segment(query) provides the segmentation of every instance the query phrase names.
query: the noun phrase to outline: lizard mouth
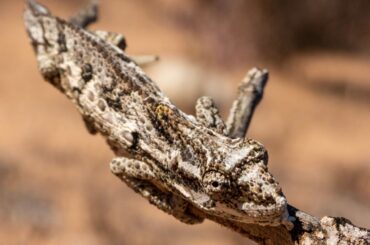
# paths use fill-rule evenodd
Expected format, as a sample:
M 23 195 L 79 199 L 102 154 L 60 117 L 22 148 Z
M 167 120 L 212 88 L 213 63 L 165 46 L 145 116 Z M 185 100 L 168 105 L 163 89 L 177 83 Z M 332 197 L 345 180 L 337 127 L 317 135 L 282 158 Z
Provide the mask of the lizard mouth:
M 285 199 L 286 198 L 282 198 L 279 204 L 271 205 L 267 206 L 261 205 L 252 205 L 248 202 L 239 205 L 236 209 L 224 203 L 217 202 L 213 210 L 216 215 L 222 218 L 248 224 L 257 224 L 265 226 L 276 226 L 280 225 L 285 222 L 283 221 L 288 219 L 287 203 Z
M 286 219 L 287 211 L 287 202 L 285 196 L 279 196 L 275 198 L 275 203 L 271 204 L 254 204 L 250 202 L 246 202 L 241 204 L 239 208 L 244 213 L 254 221 L 260 224 L 270 224 L 268 225 L 276 224 L 280 224 L 282 220 Z
M 237 222 L 249 224 L 258 224 L 264 226 L 276 226 L 281 225 L 284 221 L 288 219 L 287 203 L 284 197 L 282 197 L 277 204 L 268 206 L 251 204 L 250 202 L 243 203 L 236 207 L 222 202 L 216 202 L 214 207 L 212 208 L 215 215 L 228 220 L 232 220 Z

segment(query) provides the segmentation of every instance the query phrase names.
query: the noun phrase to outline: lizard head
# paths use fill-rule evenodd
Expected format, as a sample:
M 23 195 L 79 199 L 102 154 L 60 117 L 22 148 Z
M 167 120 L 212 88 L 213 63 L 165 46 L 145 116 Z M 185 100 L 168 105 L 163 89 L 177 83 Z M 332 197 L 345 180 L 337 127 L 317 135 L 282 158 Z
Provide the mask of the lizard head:
M 273 177 L 268 171 L 267 165 L 268 157 L 267 152 L 261 144 L 254 140 L 240 140 L 235 148 L 232 148 L 227 151 L 223 149 L 224 153 L 220 159 L 209 163 L 202 171 L 201 184 L 205 193 L 209 199 L 203 197 L 202 200 L 206 200 L 203 206 L 206 210 L 213 213 L 218 216 L 247 223 L 258 223 L 262 225 L 280 225 L 287 217 L 287 202 L 278 184 Z
M 287 202 L 278 184 L 273 177 L 268 171 L 267 165 L 268 157 L 267 152 L 261 144 L 253 140 L 246 140 L 236 148 L 224 155 L 222 162 L 210 163 L 202 178 L 202 182 L 205 191 L 215 202 L 215 209 L 227 214 L 231 218 L 248 221 L 249 220 L 262 224 L 266 223 L 271 224 L 275 219 L 278 224 L 284 218 Z

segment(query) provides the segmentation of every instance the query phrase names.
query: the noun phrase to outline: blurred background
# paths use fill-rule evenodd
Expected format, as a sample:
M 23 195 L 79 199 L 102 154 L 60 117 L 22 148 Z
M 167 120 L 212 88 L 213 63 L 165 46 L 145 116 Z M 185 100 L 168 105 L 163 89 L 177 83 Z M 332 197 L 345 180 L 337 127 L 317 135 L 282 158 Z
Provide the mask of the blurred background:
M 324 1 L 265 0 L 255 1 L 233 0 L 191 0 L 185 1 L 163 0 L 101 0 L 100 21 L 91 28 L 124 33 L 128 42 L 128 54 L 158 54 L 162 60 L 145 69 L 175 104 L 188 113 L 192 113 L 196 99 L 202 95 L 212 96 L 226 117 L 239 82 L 253 65 L 270 69 L 270 80 L 261 103 L 252 122 L 248 136 L 257 139 L 267 147 L 270 156 L 269 169 L 278 180 L 291 204 L 318 217 L 326 215 L 346 217 L 359 226 L 370 227 L 370 15 L 370 2 L 365 0 L 353 1 L 328 0 Z M 25 32 L 22 20 L 23 1 L 0 0 L 0 7 L 0 186 L 0 243 L 9 244 L 255 244 L 246 238 L 208 221 L 200 225 L 190 226 L 181 223 L 149 204 L 110 173 L 109 163 L 113 155 L 102 138 L 88 134 L 79 115 L 71 103 L 55 89 L 43 81 L 37 70 L 36 61 Z M 42 0 L 55 14 L 67 19 L 88 1 L 72 1 Z

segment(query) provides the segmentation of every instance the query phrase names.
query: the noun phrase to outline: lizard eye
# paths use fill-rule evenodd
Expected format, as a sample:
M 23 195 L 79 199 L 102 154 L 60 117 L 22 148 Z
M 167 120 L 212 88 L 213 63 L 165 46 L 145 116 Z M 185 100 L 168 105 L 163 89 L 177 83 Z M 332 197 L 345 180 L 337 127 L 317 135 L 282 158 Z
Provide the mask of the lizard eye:
M 219 196 L 220 198 L 223 193 L 229 189 L 230 183 L 230 182 L 227 177 L 223 174 L 219 172 L 215 171 L 212 170 L 205 173 L 203 177 L 203 185 L 206 192 L 206 193 L 211 195 L 215 197 Z

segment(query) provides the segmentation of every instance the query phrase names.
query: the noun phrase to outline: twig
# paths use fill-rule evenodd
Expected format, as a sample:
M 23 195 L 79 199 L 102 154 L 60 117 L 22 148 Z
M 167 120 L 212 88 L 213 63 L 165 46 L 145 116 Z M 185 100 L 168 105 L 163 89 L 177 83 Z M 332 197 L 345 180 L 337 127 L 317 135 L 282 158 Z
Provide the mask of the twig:
M 264 88 L 268 80 L 268 71 L 255 68 L 252 68 L 248 73 L 243 80 L 239 87 L 237 99 L 233 103 L 231 111 L 227 121 L 227 135 L 232 138 L 243 138 L 246 134 L 252 118 L 255 109 L 261 100 L 263 95 Z

